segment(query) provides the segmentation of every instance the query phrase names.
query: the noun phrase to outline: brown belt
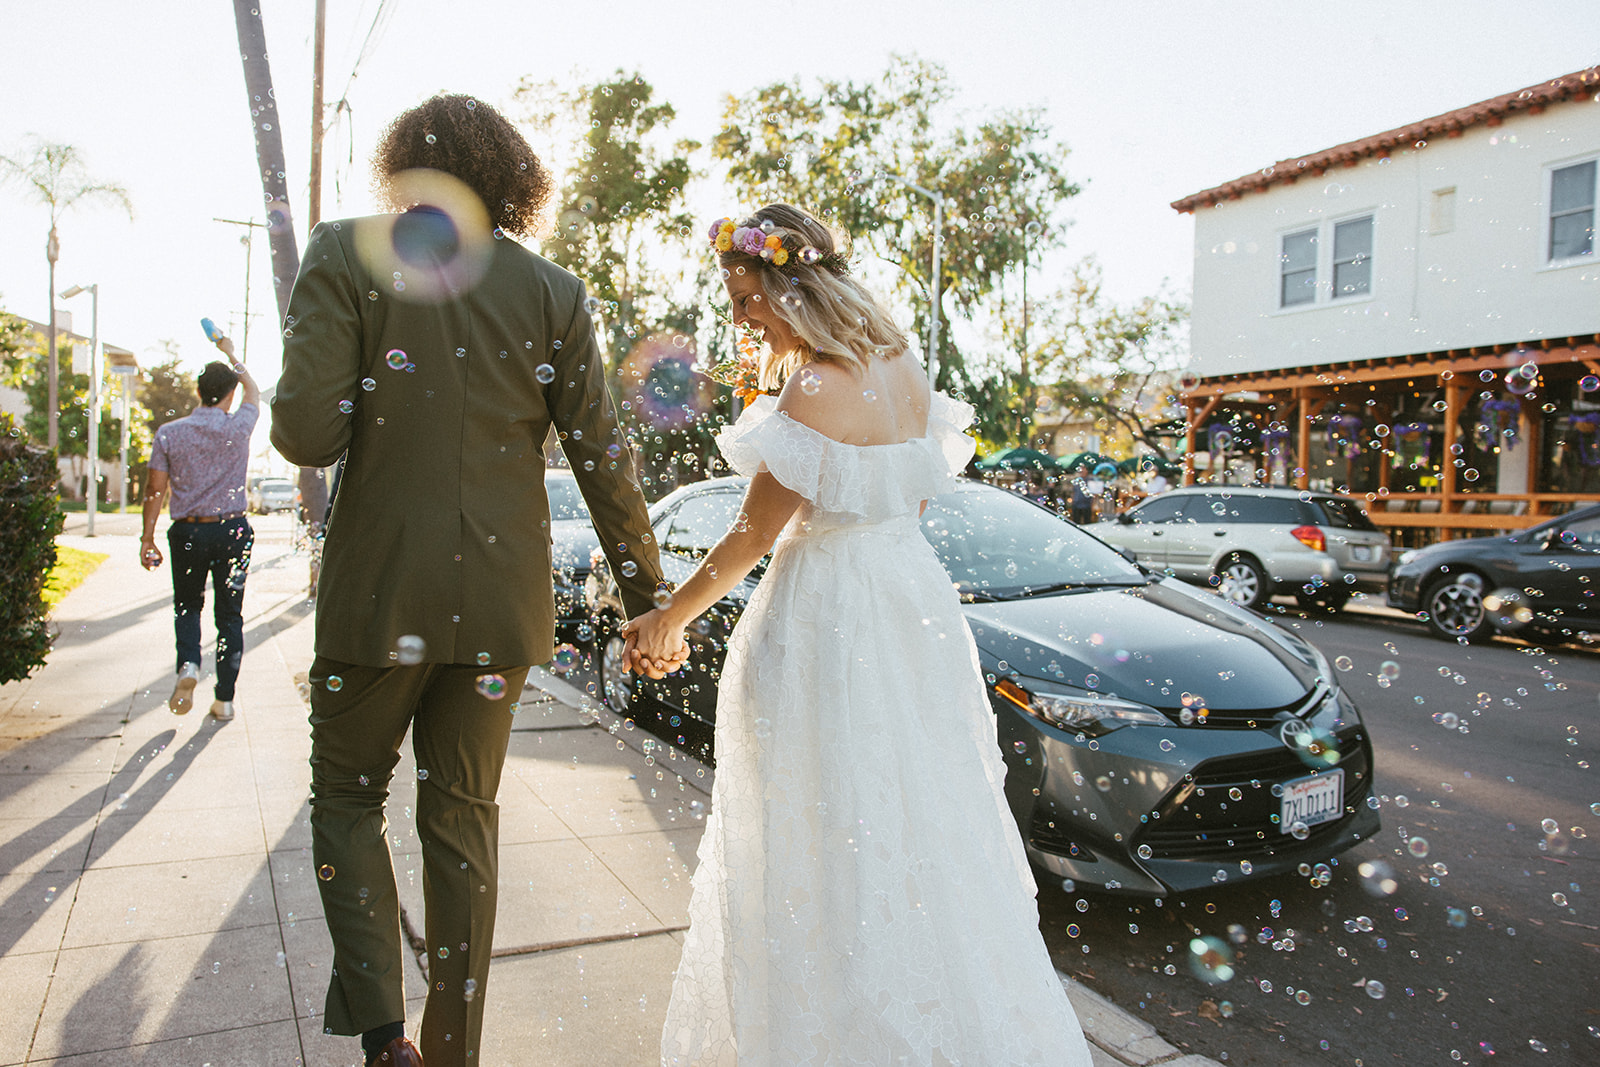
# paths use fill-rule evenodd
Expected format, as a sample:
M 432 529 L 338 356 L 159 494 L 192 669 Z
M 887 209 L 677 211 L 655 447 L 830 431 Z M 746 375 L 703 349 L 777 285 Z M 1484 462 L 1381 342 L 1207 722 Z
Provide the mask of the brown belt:
M 234 512 L 212 516 L 189 516 L 172 519 L 173 523 L 213 523 L 233 520 L 244 517 L 244 512 Z

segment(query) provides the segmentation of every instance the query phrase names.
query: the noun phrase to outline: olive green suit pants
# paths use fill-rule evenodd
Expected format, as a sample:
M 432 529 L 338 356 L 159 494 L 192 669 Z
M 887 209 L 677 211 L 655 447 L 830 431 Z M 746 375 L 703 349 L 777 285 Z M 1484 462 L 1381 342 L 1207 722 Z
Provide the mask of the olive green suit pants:
M 529 668 L 428 663 L 384 668 L 346 664 L 317 655 L 310 672 L 313 855 L 325 917 L 334 942 L 333 976 L 326 1000 L 325 1032 L 350 1036 L 405 1018 L 405 952 L 398 894 L 387 837 L 385 804 L 405 733 L 410 727 L 417 772 L 416 828 L 422 849 L 428 988 L 419 1045 L 429 1067 L 477 1065 L 496 911 L 498 868 L 498 788 L 514 714 Z

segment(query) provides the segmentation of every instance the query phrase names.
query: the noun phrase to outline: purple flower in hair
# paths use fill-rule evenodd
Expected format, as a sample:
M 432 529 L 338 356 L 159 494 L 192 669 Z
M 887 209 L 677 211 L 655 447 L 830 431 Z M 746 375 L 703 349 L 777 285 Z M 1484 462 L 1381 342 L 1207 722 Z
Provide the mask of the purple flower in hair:
M 748 228 L 742 227 L 735 230 L 733 237 L 734 247 L 751 256 L 758 256 L 764 246 L 766 235 L 756 228 Z

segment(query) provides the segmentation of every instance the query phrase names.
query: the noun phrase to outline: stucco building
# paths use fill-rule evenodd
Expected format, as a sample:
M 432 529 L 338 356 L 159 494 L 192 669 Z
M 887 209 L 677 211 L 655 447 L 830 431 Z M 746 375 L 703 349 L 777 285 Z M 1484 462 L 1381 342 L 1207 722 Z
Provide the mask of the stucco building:
M 1265 482 L 1346 492 L 1368 501 L 1373 519 L 1410 542 L 1478 530 L 1519 528 L 1600 497 L 1600 266 L 1595 231 L 1600 172 L 1600 68 L 1589 68 L 1366 138 L 1279 162 L 1172 204 L 1196 219 L 1191 362 L 1181 393 L 1188 414 L 1189 454 L 1210 452 L 1208 479 Z

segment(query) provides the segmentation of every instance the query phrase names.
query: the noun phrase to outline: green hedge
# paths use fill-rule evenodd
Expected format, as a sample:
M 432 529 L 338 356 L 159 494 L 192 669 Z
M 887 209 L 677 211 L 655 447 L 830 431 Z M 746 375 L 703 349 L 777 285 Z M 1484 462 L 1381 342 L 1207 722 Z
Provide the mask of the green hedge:
M 30 445 L 26 434 L 7 413 L 0 412 L 0 683 L 23 679 L 44 663 L 53 639 L 42 594 L 45 582 L 56 561 L 55 538 L 64 523 L 59 504 L 56 452 Z

